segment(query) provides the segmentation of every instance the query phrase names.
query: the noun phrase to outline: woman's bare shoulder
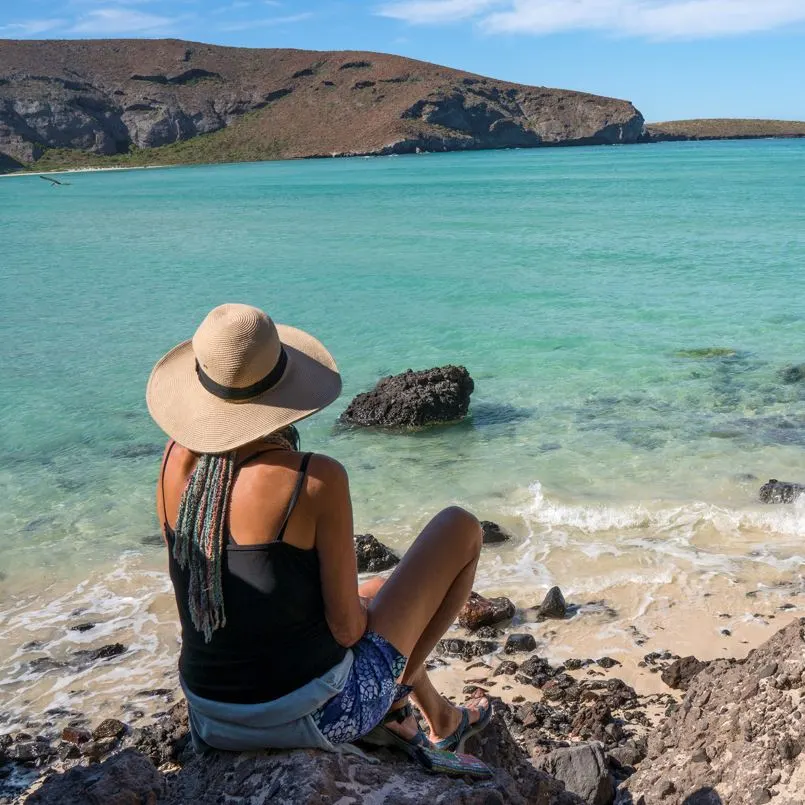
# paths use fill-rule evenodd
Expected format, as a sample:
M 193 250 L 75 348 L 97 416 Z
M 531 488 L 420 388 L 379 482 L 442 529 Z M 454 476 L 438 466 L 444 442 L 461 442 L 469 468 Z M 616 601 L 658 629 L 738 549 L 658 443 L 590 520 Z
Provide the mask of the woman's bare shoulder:
M 348 478 L 347 471 L 341 463 L 332 457 L 320 454 L 312 454 L 308 469 L 309 485 L 309 491 L 312 496 L 332 493 L 337 494 L 348 488 Z

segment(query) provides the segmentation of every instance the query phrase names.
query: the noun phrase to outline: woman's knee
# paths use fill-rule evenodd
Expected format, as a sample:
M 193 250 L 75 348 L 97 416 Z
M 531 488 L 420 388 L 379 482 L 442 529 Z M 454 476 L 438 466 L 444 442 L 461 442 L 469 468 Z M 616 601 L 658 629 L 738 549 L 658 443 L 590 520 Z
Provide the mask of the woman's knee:
M 480 553 L 483 534 L 479 520 L 470 512 L 459 506 L 450 506 L 439 513 L 437 519 L 444 522 L 446 529 L 454 539 L 458 540 L 469 549 L 473 555 Z

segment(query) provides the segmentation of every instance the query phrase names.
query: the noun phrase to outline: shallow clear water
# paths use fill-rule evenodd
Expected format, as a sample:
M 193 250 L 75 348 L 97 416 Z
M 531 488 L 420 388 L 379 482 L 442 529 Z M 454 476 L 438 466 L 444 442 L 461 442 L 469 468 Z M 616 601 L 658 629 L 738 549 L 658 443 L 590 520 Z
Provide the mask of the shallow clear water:
M 329 345 L 345 378 L 340 402 L 302 426 L 304 446 L 337 456 L 350 470 L 358 531 L 369 531 L 402 549 L 429 515 L 455 501 L 509 525 L 520 538 L 482 563 L 481 588 L 517 589 L 524 600 L 553 580 L 588 597 L 631 582 L 651 597 L 659 585 L 693 575 L 703 583 L 715 573 L 750 585 L 799 573 L 805 509 L 757 506 L 757 488 L 768 477 L 805 481 L 805 383 L 784 384 L 780 369 L 805 361 L 805 298 L 801 292 L 805 247 L 805 141 L 760 141 L 601 148 L 529 150 L 374 159 L 291 162 L 76 174 L 57 189 L 33 176 L 0 180 L 0 492 L 4 501 L 0 531 L 0 625 L 23 638 L 32 613 L 58 594 L 75 607 L 74 585 L 136 564 L 144 575 L 127 577 L 124 595 L 163 595 L 162 581 L 147 581 L 162 562 L 160 547 L 142 543 L 159 532 L 152 501 L 162 436 L 148 418 L 142 395 L 151 366 L 170 346 L 189 336 L 211 306 L 240 300 L 265 307 L 277 320 L 306 328 Z M 386 373 L 449 363 L 466 364 L 476 382 L 471 419 L 456 427 L 409 435 L 340 431 L 334 423 L 350 398 Z M 18 689 L 24 668 L 17 643 L 0 668 L 0 686 Z M 728 355 L 695 359 L 683 351 L 704 348 L 730 350 Z

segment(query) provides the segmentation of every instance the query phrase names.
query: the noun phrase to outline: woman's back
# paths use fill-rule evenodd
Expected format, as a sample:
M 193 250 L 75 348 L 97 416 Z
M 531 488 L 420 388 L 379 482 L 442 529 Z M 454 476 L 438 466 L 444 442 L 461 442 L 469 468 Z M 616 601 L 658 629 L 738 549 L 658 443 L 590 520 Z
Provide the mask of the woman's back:
M 183 568 L 175 556 L 177 536 L 174 527 L 182 498 L 196 468 L 197 456 L 173 443 L 167 449 L 158 502 L 165 518 L 165 531 L 170 551 L 170 567 L 182 628 L 182 649 L 179 665 L 184 683 L 198 696 L 222 702 L 249 703 L 270 701 L 297 689 L 343 660 L 346 651 L 334 638 L 325 618 L 318 556 L 315 546 L 315 513 L 308 487 L 317 483 L 307 478 L 311 456 L 265 446 L 236 458 L 221 555 L 221 596 L 224 603 L 225 623 L 213 631 L 209 640 L 194 626 L 190 605 L 191 572 L 188 564 Z

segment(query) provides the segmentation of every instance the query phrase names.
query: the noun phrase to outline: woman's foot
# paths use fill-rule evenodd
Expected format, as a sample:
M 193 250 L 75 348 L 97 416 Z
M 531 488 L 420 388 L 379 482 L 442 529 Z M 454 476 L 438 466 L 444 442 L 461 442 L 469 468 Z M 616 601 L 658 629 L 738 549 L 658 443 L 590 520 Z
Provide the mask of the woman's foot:
M 470 728 L 478 723 L 488 711 L 490 704 L 486 696 L 469 700 L 461 708 L 453 705 L 445 700 L 446 707 L 430 721 L 430 741 L 435 744 L 452 736 L 459 727 L 462 721 L 463 715 L 462 709 L 467 711 Z

